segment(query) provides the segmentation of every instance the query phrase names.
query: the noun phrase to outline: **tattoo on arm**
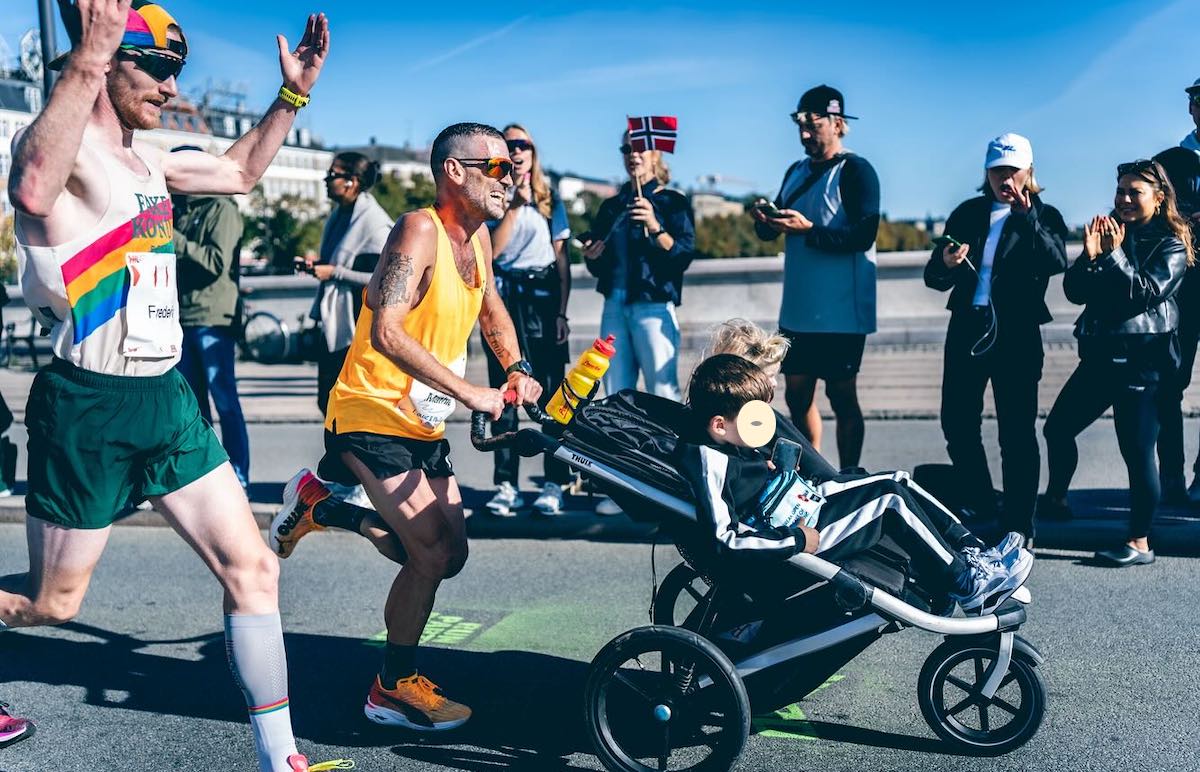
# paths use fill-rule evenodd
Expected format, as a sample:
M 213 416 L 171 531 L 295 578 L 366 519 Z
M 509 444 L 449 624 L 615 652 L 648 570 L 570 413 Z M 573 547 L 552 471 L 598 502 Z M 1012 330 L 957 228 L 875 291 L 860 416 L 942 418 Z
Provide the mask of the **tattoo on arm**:
M 398 252 L 393 252 L 388 254 L 388 260 L 380 282 L 380 307 L 388 307 L 410 302 L 408 283 L 414 272 L 412 259 L 409 255 Z
M 504 362 L 510 357 L 510 353 L 503 342 L 503 332 L 499 327 L 493 326 L 484 332 L 484 336 L 489 346 L 500 362 Z

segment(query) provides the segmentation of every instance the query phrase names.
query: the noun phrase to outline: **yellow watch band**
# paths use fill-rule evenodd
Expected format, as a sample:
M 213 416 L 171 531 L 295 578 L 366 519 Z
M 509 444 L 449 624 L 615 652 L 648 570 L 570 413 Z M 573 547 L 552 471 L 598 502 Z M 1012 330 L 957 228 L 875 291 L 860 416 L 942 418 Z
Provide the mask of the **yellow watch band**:
M 289 89 L 284 85 L 279 89 L 278 97 L 285 102 L 299 109 L 305 107 L 310 101 L 310 97 L 297 94 Z

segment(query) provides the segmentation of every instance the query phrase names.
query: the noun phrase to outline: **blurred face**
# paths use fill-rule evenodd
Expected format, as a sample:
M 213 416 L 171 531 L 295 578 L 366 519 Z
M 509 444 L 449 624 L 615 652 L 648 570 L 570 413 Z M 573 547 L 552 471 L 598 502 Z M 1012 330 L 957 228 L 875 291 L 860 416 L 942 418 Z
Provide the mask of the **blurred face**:
M 353 200 L 358 190 L 357 180 L 340 162 L 334 161 L 327 173 L 325 179 L 327 195 L 331 201 L 340 204 Z
M 1031 169 L 1020 169 L 1009 166 L 997 166 L 987 170 L 988 182 L 995 199 L 999 202 L 1010 204 L 1017 199 L 1017 193 L 1025 189 L 1031 175 Z
M 514 166 L 512 174 L 514 180 L 519 180 L 532 171 L 535 150 L 528 134 L 520 129 L 510 128 L 503 133 L 507 145 L 508 155 L 512 159 Z
M 159 81 L 137 65 L 141 57 L 183 61 L 180 57 L 172 52 L 160 49 L 138 55 L 114 57 L 105 83 L 110 100 L 123 127 L 130 129 L 152 129 L 161 126 L 162 107 L 165 103 L 179 94 L 174 75 Z M 183 40 L 173 28 L 168 34 L 169 39 L 177 41 Z
M 818 160 L 824 160 L 830 158 L 841 149 L 841 137 L 839 133 L 840 118 L 813 113 L 799 113 L 793 119 L 797 125 L 802 146 L 809 157 Z
M 629 143 L 629 138 L 626 134 L 620 147 L 626 172 L 643 184 L 654 177 L 654 171 L 655 151 L 649 150 L 639 152 L 633 149 Z
M 486 168 L 479 162 L 469 161 L 470 165 L 461 166 L 463 172 L 460 193 L 468 209 L 476 216 L 484 220 L 502 218 L 507 208 L 507 187 L 513 184 L 513 173 L 507 173 L 498 178 L 488 176 Z M 510 160 L 505 140 L 495 137 L 477 136 L 468 145 L 471 150 L 469 156 L 464 154 L 462 158 L 480 159 L 497 158 Z
M 1137 174 L 1128 174 L 1119 178 L 1114 203 L 1114 208 L 1118 217 L 1123 223 L 1139 225 L 1147 223 L 1153 217 L 1164 199 L 1164 193 L 1154 185 Z

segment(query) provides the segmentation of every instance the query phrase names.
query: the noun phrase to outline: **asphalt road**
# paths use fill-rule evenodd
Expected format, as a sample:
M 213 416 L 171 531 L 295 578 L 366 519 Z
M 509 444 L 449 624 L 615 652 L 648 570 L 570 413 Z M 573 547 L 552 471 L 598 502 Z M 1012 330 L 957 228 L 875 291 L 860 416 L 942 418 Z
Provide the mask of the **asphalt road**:
M 313 759 L 352 758 L 364 770 L 537 770 L 600 769 L 583 731 L 580 691 L 591 657 L 616 634 L 646 622 L 651 583 L 651 547 L 645 542 L 611 543 L 601 527 L 595 540 L 475 538 L 468 567 L 439 594 L 422 669 L 477 711 L 467 727 L 435 740 L 370 726 L 360 709 L 380 656 L 381 610 L 393 571 L 364 541 L 347 533 L 310 536 L 283 568 L 281 595 L 290 661 L 293 714 L 301 749 Z M 1195 548 L 1178 549 L 1152 567 L 1110 572 L 1080 562 L 1095 533 L 1114 534 L 1120 529 L 1119 509 L 1059 533 L 1042 548 L 1030 584 L 1035 599 L 1023 634 L 1044 653 L 1050 705 L 1043 728 L 1028 746 L 1000 759 L 974 759 L 950 754 L 925 725 L 916 703 L 916 674 L 939 638 L 914 630 L 886 637 L 839 670 L 833 682 L 794 707 L 758 717 L 739 770 L 789 770 L 1185 770 L 1200 769 L 1200 645 L 1192 610 L 1200 604 L 1200 565 Z M 0 771 L 143 770 L 253 770 L 253 755 L 240 694 L 229 677 L 222 644 L 219 591 L 181 541 L 166 529 L 118 527 L 78 620 L 63 629 L 0 633 L 0 697 L 40 723 L 36 738 L 0 751 Z M 868 466 L 904 468 L 945 457 L 935 421 L 883 421 L 868 425 Z M 257 482 L 272 487 L 320 453 L 318 426 L 252 426 Z M 1086 433 L 1078 485 L 1106 490 L 1124 485 L 1110 422 L 1100 422 Z M 26 567 L 22 526 L 0 524 L 0 566 L 5 573 Z M 487 461 L 464 449 L 455 458 L 463 483 L 481 497 L 491 472 Z M 1164 531 L 1196 533 L 1196 518 L 1170 512 Z M 1079 500 L 1111 509 L 1121 507 L 1121 495 L 1100 490 Z M 658 547 L 658 577 L 678 560 L 672 547 Z
M 589 660 L 611 636 L 645 622 L 650 586 L 650 545 L 574 541 L 478 540 L 465 573 L 445 586 L 436 605 L 438 636 L 421 660 L 426 672 L 478 711 L 468 726 L 436 742 L 370 726 L 361 715 L 362 702 L 381 653 L 370 642 L 382 629 L 379 614 L 392 570 L 355 536 L 322 534 L 310 538 L 283 567 L 282 599 L 290 659 L 293 716 L 302 749 L 313 759 L 353 758 L 363 770 L 598 769 L 581 730 L 580 690 Z M 1163 558 L 1152 568 L 1121 572 L 1081 566 L 1072 553 L 1042 551 L 1030 583 L 1035 599 L 1024 634 L 1045 654 L 1050 707 L 1045 723 L 1029 746 L 1000 759 L 970 759 L 948 754 L 920 718 L 915 698 L 916 673 L 938 638 L 914 630 L 886 637 L 840 670 L 841 678 L 782 715 L 764 715 L 742 758 L 741 770 L 908 770 L 1117 769 L 1197 770 L 1198 644 L 1192 611 L 1200 602 L 1200 567 L 1193 558 Z M 40 721 L 36 738 L 0 752 L 0 768 L 8 772 L 88 770 L 251 770 L 253 758 L 241 701 L 225 667 L 218 591 L 181 542 L 165 529 L 117 528 L 81 617 L 61 630 L 4 633 L 2 642 L 3 698 Z M 23 535 L 19 525 L 0 525 L 0 560 L 9 567 L 23 562 Z M 658 547 L 660 572 L 674 562 L 672 549 Z

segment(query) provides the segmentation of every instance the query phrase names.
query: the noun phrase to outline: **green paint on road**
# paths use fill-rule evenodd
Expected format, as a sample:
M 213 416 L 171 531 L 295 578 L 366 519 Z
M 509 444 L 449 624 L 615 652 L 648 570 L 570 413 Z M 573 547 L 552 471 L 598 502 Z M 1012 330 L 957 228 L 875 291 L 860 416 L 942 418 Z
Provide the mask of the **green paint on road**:
M 753 719 L 752 728 L 758 735 L 763 737 L 811 741 L 820 739 L 820 736 L 808 720 L 805 713 L 798 703 L 794 703 L 765 716 L 758 716 Z M 814 694 L 843 679 L 842 675 L 836 674 L 831 676 L 810 694 Z
M 478 634 L 485 627 L 484 623 L 467 621 L 460 616 L 443 614 L 432 612 L 420 639 L 420 645 L 458 646 L 462 644 Z M 386 644 L 387 630 L 375 634 L 365 641 L 365 645 L 383 648 Z

